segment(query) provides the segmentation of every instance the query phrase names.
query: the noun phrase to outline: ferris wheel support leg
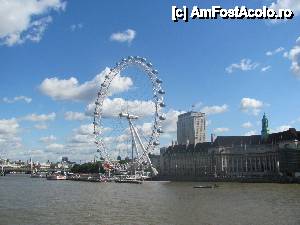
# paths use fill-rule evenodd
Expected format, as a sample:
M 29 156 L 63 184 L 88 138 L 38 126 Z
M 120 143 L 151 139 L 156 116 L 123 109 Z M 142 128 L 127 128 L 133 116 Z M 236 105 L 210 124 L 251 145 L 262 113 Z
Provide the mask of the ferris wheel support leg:
M 130 120 L 130 125 L 131 125 L 136 136 L 141 147 L 143 151 L 143 156 L 144 154 L 154 174 L 157 175 L 157 170 L 154 168 L 153 167 L 151 161 L 147 152 L 143 144 L 142 143 L 142 142 L 138 133 L 133 125 L 131 121 Z
M 133 141 L 133 145 L 134 145 L 136 150 L 137 158 L 139 158 L 139 153 L 138 152 L 137 145 L 134 133 L 133 129 L 134 131 L 134 129 L 133 125 L 130 119 L 129 120 L 129 125 Z

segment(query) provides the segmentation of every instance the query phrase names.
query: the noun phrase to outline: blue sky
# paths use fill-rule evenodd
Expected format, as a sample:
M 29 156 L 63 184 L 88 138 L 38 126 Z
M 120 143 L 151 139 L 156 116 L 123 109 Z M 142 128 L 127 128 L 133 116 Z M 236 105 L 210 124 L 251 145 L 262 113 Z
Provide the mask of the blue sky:
M 100 83 L 95 77 L 108 67 L 113 67 L 117 61 L 130 55 L 138 55 L 148 58 L 159 71 L 166 91 L 166 112 L 169 117 L 165 125 L 167 131 L 161 140 L 164 145 L 176 138 L 175 131 L 176 117 L 180 111 L 189 111 L 194 104 L 196 110 L 208 113 L 207 137 L 212 133 L 219 135 L 235 135 L 256 134 L 260 132 L 260 121 L 264 111 L 268 115 L 271 131 L 275 132 L 293 127 L 300 129 L 300 105 L 299 101 L 300 73 L 299 68 L 300 50 L 300 15 L 300 1 L 275 0 L 261 1 L 151 1 L 89 1 L 88 4 L 81 1 L 51 0 L 38 1 L 34 0 L 22 1 L 14 0 L 10 1 L 0 0 L 0 100 L 0 157 L 18 159 L 27 159 L 31 156 L 36 160 L 57 160 L 64 155 L 69 156 L 71 160 L 93 159 L 95 150 L 89 135 L 91 119 L 88 115 L 87 105 L 93 101 Z M 260 8 L 264 5 L 269 6 L 273 3 L 274 7 L 279 6 L 294 9 L 295 16 L 292 20 L 280 22 L 272 22 L 264 20 L 192 20 L 187 23 L 181 21 L 174 23 L 171 19 L 171 5 L 209 7 L 213 5 L 220 5 L 225 8 L 244 5 L 250 8 Z M 16 20 L 10 19 L 13 14 Z M 139 85 L 145 85 L 142 80 Z

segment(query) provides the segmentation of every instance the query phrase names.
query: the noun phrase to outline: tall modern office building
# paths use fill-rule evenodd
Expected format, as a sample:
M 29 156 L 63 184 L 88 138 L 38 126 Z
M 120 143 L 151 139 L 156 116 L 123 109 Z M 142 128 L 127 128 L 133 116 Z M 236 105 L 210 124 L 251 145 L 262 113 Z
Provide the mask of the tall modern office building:
M 177 127 L 177 140 L 178 144 L 184 145 L 189 144 L 194 144 L 205 142 L 206 138 L 205 139 L 206 127 L 205 113 L 197 112 L 192 112 L 192 111 L 180 115 L 178 116 Z

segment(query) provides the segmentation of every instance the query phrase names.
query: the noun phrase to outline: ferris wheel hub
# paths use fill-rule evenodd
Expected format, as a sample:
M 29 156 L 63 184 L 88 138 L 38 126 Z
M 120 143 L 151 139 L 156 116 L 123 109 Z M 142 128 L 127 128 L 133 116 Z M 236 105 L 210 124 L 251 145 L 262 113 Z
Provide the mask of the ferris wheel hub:
M 121 117 L 126 117 L 128 119 L 138 119 L 139 117 L 138 116 L 127 113 L 125 113 L 121 112 L 119 115 Z

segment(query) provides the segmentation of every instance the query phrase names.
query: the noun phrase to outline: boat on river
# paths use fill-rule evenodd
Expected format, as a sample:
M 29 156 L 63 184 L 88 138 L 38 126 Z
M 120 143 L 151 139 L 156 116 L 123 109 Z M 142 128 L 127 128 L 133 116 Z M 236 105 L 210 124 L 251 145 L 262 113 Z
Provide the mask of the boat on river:
M 66 180 L 67 178 L 67 176 L 60 173 L 52 173 L 54 174 L 47 175 L 47 180 Z
M 125 183 L 138 184 L 142 184 L 142 181 L 141 180 L 131 179 L 116 179 L 115 182 L 118 183 Z
M 30 176 L 32 178 L 46 178 L 46 173 L 44 172 L 39 172 L 35 171 L 37 172 L 32 172 Z
M 138 184 L 142 184 L 142 180 L 138 177 L 134 175 L 132 176 L 120 176 L 115 178 L 115 182 L 118 183 L 127 183 Z
M 213 185 L 203 185 L 195 186 L 192 188 L 215 188 L 219 187 L 219 186 L 215 184 Z
M 33 173 L 29 176 L 32 178 L 43 178 L 43 175 L 39 173 Z

